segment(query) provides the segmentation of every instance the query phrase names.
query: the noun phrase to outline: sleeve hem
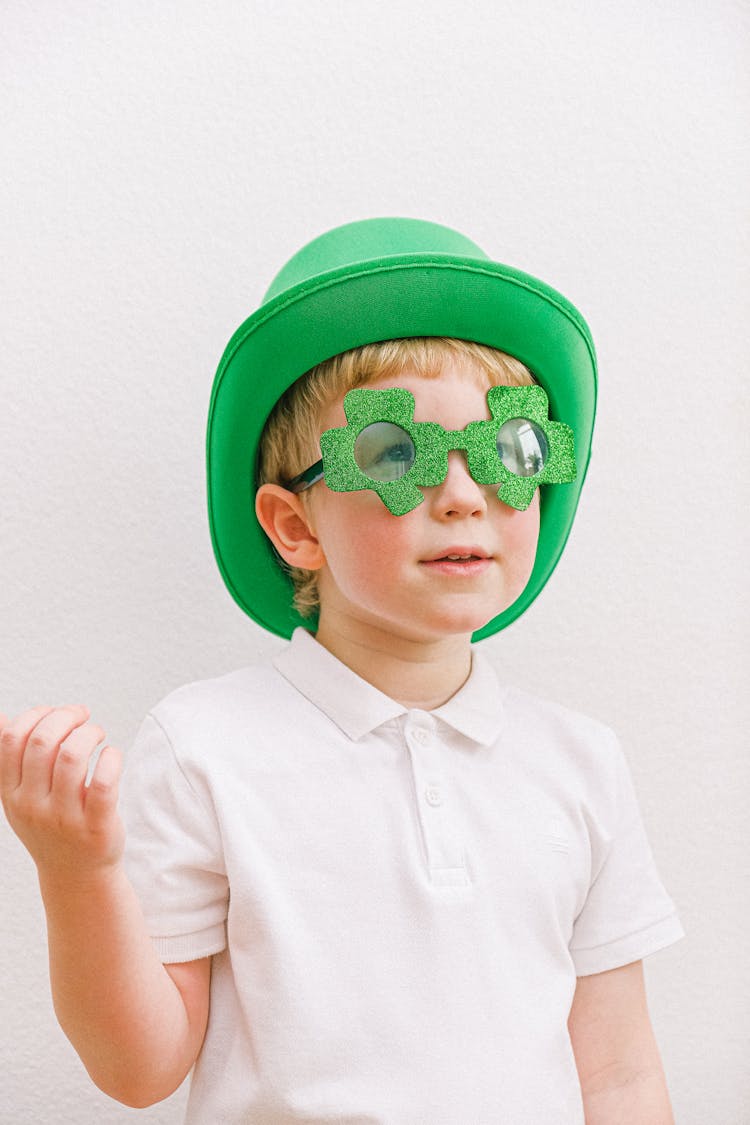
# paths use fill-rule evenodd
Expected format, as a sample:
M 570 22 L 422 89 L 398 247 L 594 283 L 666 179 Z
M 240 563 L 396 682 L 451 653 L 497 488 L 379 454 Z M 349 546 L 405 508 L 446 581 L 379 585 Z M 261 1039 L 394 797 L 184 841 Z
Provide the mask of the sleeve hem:
M 569 949 L 577 976 L 584 976 L 606 971 L 638 960 L 672 944 L 686 936 L 676 912 L 650 926 L 612 942 L 587 949 Z
M 222 952 L 227 947 L 225 923 L 222 922 L 199 932 L 168 937 L 160 936 L 152 936 L 151 941 L 156 953 L 164 964 L 184 962 L 196 960 Z

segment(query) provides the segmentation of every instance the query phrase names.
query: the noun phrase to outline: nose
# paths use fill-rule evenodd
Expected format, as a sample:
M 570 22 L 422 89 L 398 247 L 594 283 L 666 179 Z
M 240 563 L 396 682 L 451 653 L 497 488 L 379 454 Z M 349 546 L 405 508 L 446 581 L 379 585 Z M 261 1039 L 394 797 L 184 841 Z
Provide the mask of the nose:
M 432 494 L 430 498 L 435 512 L 441 518 L 455 519 L 470 516 L 483 516 L 487 510 L 487 499 L 484 488 L 475 481 L 469 472 L 464 451 L 455 450 L 448 452 L 448 470 L 444 481 L 439 485 L 424 490 Z

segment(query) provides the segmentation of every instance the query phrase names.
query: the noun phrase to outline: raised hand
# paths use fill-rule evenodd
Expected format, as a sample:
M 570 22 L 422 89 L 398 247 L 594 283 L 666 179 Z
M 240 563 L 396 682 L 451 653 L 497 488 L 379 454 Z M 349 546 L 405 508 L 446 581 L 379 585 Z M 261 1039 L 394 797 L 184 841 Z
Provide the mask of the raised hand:
M 48 707 L 40 706 L 21 713 L 12 720 L 0 713 L 0 796 L 8 821 L 42 872 L 77 879 L 118 863 L 124 848 L 124 829 L 117 812 L 117 793 L 122 761 L 120 751 L 110 746 L 103 747 L 89 785 L 85 784 L 89 760 L 92 753 L 105 736 L 104 729 L 88 721 L 90 712 L 85 706 Z
M 104 746 L 87 788 L 85 781 L 92 752 L 104 739 L 104 730 L 90 721 L 87 707 L 36 707 L 11 719 L 0 713 L 0 794 L 9 822 L 35 860 L 46 914 L 51 986 L 56 1016 L 94 1081 L 105 1093 L 131 1107 L 144 1107 L 164 1099 L 180 1085 L 195 1062 L 203 1041 L 208 1017 L 211 964 L 209 957 L 170 966 L 163 965 L 152 943 L 138 898 L 121 863 L 125 833 L 117 811 L 117 793 L 121 764 L 120 751 Z

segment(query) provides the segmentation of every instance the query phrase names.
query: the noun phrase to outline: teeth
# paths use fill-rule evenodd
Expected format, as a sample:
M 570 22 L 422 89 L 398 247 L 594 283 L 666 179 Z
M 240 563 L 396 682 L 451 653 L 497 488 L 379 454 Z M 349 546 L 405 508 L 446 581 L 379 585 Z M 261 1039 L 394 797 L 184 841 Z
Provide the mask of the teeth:
M 449 555 L 445 557 L 452 561 L 458 561 L 470 559 L 473 556 L 469 555 Z

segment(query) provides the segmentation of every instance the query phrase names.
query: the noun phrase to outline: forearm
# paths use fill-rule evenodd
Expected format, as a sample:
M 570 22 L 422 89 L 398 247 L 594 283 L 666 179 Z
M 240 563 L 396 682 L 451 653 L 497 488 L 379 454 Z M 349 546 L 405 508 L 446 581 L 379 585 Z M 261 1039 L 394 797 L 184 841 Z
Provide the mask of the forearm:
M 660 1067 L 624 1074 L 612 1079 L 610 1083 L 583 1092 L 586 1125 L 632 1125 L 636 1122 L 640 1125 L 675 1125 L 664 1070 Z
M 47 919 L 51 986 L 57 1018 L 95 1083 L 110 1096 L 129 1105 L 148 1105 L 169 1095 L 181 1082 L 189 1070 L 201 1044 L 191 1041 L 189 1023 L 182 997 L 152 947 L 136 895 L 120 864 L 80 880 L 38 872 Z

